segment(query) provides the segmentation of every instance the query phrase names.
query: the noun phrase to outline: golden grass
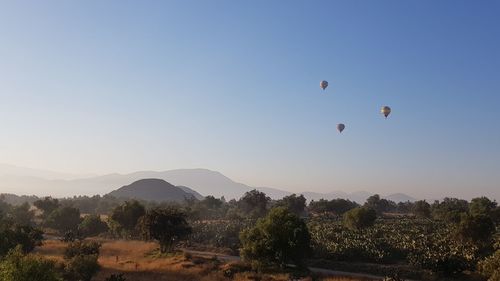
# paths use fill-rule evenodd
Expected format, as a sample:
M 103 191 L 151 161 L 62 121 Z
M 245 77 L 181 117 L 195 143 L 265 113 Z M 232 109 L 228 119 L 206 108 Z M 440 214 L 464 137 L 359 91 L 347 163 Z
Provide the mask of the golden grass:
M 130 281 L 222 281 L 230 280 L 241 281 L 255 280 L 255 274 L 250 272 L 236 273 L 232 278 L 224 277 L 223 270 L 231 267 L 235 262 L 225 264 L 205 258 L 195 257 L 187 259 L 181 254 L 174 255 L 167 257 L 158 258 L 151 254 L 158 246 L 158 244 L 139 241 L 131 241 L 99 240 L 102 244 L 101 253 L 99 259 L 99 263 L 102 269 L 92 281 L 103 281 L 112 274 L 123 274 Z M 62 256 L 67 243 L 51 240 L 53 241 L 45 241 L 44 245 L 36 249 L 36 252 L 48 258 L 58 261 L 63 261 Z M 290 280 L 289 274 L 273 274 L 261 276 L 263 281 L 285 281 Z M 329 277 L 321 280 L 325 281 L 359 281 L 362 279 L 339 278 Z M 310 278 L 305 278 L 304 281 L 310 281 Z

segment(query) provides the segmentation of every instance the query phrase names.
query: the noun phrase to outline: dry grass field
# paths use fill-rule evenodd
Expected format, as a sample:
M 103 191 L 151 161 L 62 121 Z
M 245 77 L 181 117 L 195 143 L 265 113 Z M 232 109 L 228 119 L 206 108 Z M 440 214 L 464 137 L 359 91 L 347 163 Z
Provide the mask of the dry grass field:
M 261 276 L 263 279 L 257 279 L 253 272 L 244 272 L 236 273 L 231 277 L 224 276 L 224 271 L 231 268 L 241 268 L 242 266 L 236 262 L 226 263 L 211 259 L 196 257 L 191 257 L 180 254 L 174 255 L 167 257 L 156 257 L 152 254 L 157 248 L 157 244 L 138 241 L 118 241 L 102 240 L 102 245 L 99 263 L 102 268 L 98 275 L 92 280 L 97 281 L 104 281 L 109 275 L 114 274 L 121 273 L 130 281 L 205 281 L 234 280 L 238 281 L 249 280 L 283 281 L 290 280 L 289 274 L 274 274 Z M 38 248 L 36 252 L 44 256 L 58 261 L 62 261 L 62 257 L 66 244 L 60 241 L 53 240 L 45 241 L 44 245 Z M 357 279 L 333 277 L 324 277 L 322 281 L 357 281 L 362 279 Z M 302 280 L 312 280 L 309 277 Z

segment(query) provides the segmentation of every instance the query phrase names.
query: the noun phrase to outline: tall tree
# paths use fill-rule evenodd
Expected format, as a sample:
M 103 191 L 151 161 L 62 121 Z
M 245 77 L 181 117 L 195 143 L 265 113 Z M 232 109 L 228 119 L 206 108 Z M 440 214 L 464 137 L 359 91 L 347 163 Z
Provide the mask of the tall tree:
M 282 267 L 289 263 L 293 263 L 297 265 L 303 265 L 304 260 L 310 253 L 310 233 L 304 221 L 294 214 L 285 208 L 279 207 L 272 209 L 265 218 L 259 219 L 254 227 L 243 231 L 240 235 L 240 239 L 242 243 L 241 254 L 244 259 L 251 261 L 255 267 L 264 267 L 277 265 Z
M 39 199 L 32 204 L 44 213 L 42 214 L 46 217 L 53 211 L 59 208 L 60 204 L 58 199 L 54 199 L 50 197 L 45 197 L 43 200 Z
M 288 196 L 284 197 L 276 203 L 277 208 L 278 207 L 283 207 L 287 209 L 291 212 L 299 216 L 303 215 L 305 210 L 306 204 L 306 200 L 304 196 L 302 194 L 298 196 L 295 194 L 293 194 Z
M 120 228 L 126 232 L 129 236 L 135 234 L 135 230 L 139 219 L 144 216 L 146 212 L 145 207 L 136 200 L 126 201 L 121 205 L 116 207 L 113 211 L 110 217 L 112 220 L 118 223 Z
M 265 215 L 267 211 L 267 207 L 270 200 L 270 198 L 264 193 L 254 189 L 245 193 L 243 197 L 238 201 L 238 208 L 242 211 L 245 216 L 256 218 L 261 217 Z
M 78 209 L 71 207 L 60 207 L 50 213 L 46 220 L 45 225 L 58 231 L 62 234 L 68 232 L 76 232 L 81 221 L 80 212 Z
M 160 251 L 163 253 L 171 251 L 175 245 L 175 243 L 185 238 L 189 234 L 191 233 L 191 228 L 186 220 L 186 215 L 177 208 L 170 207 L 168 208 L 159 208 L 153 209 L 147 212 L 146 215 L 141 218 L 139 223 L 142 233 L 146 239 L 154 239 L 158 241 L 160 245 Z

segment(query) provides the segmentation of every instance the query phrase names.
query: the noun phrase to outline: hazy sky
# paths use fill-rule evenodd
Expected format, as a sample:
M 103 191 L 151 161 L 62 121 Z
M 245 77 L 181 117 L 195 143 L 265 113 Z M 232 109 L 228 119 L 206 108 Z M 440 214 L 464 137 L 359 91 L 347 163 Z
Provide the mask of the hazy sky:
M 481 194 L 500 195 L 500 1 L 495 1 L 218 1 L 189 1 L 0 1 L 0 160 L 5 163 L 75 173 L 101 173 L 200 167 L 219 171 L 235 180 L 257 186 L 269 186 L 295 191 L 364 190 L 383 193 L 402 192 L 421 197 L 449 195 L 466 197 Z M 382 105 L 392 106 L 393 114 L 386 120 L 378 113 Z M 318 86 L 323 78 L 331 84 L 324 93 Z M 340 122 L 347 124 L 341 136 L 334 127 Z

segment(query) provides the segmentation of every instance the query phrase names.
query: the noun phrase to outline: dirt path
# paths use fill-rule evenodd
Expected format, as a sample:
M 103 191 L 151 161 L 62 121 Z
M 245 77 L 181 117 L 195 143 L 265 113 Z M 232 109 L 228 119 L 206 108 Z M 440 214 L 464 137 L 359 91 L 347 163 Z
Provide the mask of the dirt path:
M 367 278 L 371 279 L 380 280 L 384 279 L 384 277 L 370 274 L 349 272 L 320 268 L 313 267 L 309 267 L 309 270 L 314 273 L 317 273 L 331 276 L 348 277 L 352 277 Z M 185 252 L 195 256 L 206 258 L 211 258 L 216 257 L 220 260 L 225 261 L 238 261 L 242 259 L 238 256 L 234 256 L 217 253 L 191 250 L 185 249 L 181 250 Z M 418 281 L 416 280 L 408 280 L 409 281 Z

